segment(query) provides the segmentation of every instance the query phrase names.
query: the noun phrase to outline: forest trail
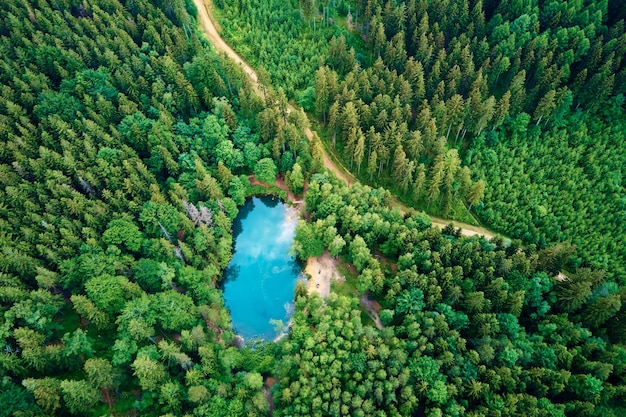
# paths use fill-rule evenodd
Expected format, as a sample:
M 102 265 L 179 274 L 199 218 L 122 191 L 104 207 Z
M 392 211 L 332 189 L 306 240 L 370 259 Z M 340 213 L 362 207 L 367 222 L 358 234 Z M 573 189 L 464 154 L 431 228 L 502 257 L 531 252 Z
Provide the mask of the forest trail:
M 250 78 L 257 94 L 262 95 L 258 81 L 258 77 L 254 69 L 225 42 L 221 37 L 218 31 L 211 12 L 213 7 L 212 0 L 193 0 L 195 5 L 198 10 L 198 17 L 206 36 L 217 51 L 224 53 L 241 66 L 243 70 Z M 443 219 L 435 217 L 429 215 L 433 226 L 442 229 L 452 222 L 456 228 L 461 228 L 461 235 L 468 236 L 483 235 L 486 239 L 490 239 L 498 235 L 484 228 L 456 221 Z M 330 156 L 330 152 L 322 141 L 323 157 L 323 162 L 325 167 L 339 178 L 350 186 L 358 181 L 342 164 L 334 161 Z M 392 205 L 399 210 L 401 214 L 413 212 L 417 210 L 408 207 L 402 203 L 393 195 Z M 313 132 L 308 126 L 305 130 L 305 134 L 310 141 L 314 136 Z M 290 105 L 290 111 L 300 111 L 295 106 Z
M 258 78 L 256 73 L 220 36 L 216 26 L 212 19 L 212 16 L 210 11 L 213 7 L 212 0 L 194 0 L 194 3 L 198 11 L 198 16 L 206 36 L 213 46 L 219 51 L 224 53 L 240 65 L 245 73 L 249 76 L 258 91 Z

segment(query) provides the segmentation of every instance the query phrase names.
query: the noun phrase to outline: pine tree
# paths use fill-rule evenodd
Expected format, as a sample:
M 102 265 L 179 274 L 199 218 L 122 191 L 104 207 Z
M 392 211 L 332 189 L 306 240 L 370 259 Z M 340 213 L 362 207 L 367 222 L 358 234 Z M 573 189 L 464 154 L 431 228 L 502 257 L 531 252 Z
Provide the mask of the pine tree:
M 533 114 L 534 118 L 537 120 L 536 125 L 540 123 L 544 117 L 548 118 L 556 106 L 555 101 L 555 97 L 556 93 L 555 90 L 550 90 L 545 94 L 539 102 Z
M 620 294 L 612 294 L 605 297 L 599 297 L 588 304 L 583 313 L 584 321 L 590 328 L 598 328 L 604 324 L 607 320 L 617 314 L 622 305 Z
M 375 55 L 379 58 L 381 57 L 381 54 L 387 42 L 384 25 L 377 18 L 373 18 L 371 25 L 372 26 L 371 45 L 373 51 Z
M 336 146 L 336 136 L 339 129 L 339 104 L 336 100 L 331 106 L 329 110 L 329 115 L 328 130 L 332 133 L 333 137 L 333 150 Z
M 368 162 L 367 170 L 370 177 L 370 179 L 372 179 L 374 174 L 377 170 L 378 166 L 377 165 L 377 153 L 375 150 L 371 152 Z
M 448 140 L 451 128 L 453 127 L 457 127 L 457 131 L 456 135 L 455 144 L 463 125 L 464 114 L 465 110 L 465 104 L 463 98 L 460 94 L 454 94 L 446 103 L 446 115 L 449 122 L 447 131 L 446 136 L 446 140 Z
M 330 98 L 330 92 L 328 91 L 327 72 L 326 67 L 321 66 L 316 73 L 315 94 L 315 110 L 317 117 L 322 117 L 324 126 L 326 123 L 326 114 L 327 108 L 329 104 Z
M 421 133 L 420 131 L 414 131 L 409 134 L 409 136 L 405 146 L 407 150 L 409 157 L 414 160 L 419 158 L 422 154 L 424 150 L 424 146 Z
M 500 126 L 503 122 L 506 116 L 508 115 L 510 107 L 510 99 L 511 95 L 510 91 L 506 91 L 505 93 L 497 103 L 494 113 L 492 121 L 492 130 L 494 130 Z
M 420 102 L 423 98 L 425 94 L 425 90 L 424 71 L 422 63 L 418 61 L 415 61 L 412 56 L 407 62 L 405 68 L 404 76 L 412 87 L 413 93 L 413 103 L 414 105 Z
M 468 193 L 466 199 L 469 204 L 468 211 L 471 211 L 472 206 L 479 203 L 483 199 L 485 190 L 485 184 L 484 180 L 480 180 L 472 184 Z
M 416 173 L 412 191 L 414 203 L 418 203 L 419 202 L 425 186 L 426 184 L 426 169 L 424 164 L 419 164 L 416 169 Z
M 352 129 L 355 129 L 359 127 L 359 118 L 356 107 L 352 101 L 346 103 L 343 110 L 341 115 L 342 121 L 341 126 L 344 136 L 348 135 Z
M 400 187 L 403 192 L 407 192 L 413 181 L 413 172 L 415 168 L 415 161 L 411 161 L 405 164 L 404 175 L 400 179 L 399 183 Z
M 359 129 L 359 134 L 357 140 L 357 142 L 354 149 L 354 160 L 356 161 L 357 165 L 357 172 L 360 176 L 360 171 L 361 165 L 365 152 L 365 137 Z
M 405 175 L 408 162 L 407 163 L 406 155 L 401 145 L 399 145 L 396 149 L 394 153 L 394 161 L 392 167 L 392 177 L 396 183 L 399 183 L 404 175 Z
M 444 154 L 440 154 L 436 157 L 431 170 L 431 177 L 429 183 L 427 193 L 429 202 L 428 207 L 432 201 L 437 199 L 440 195 L 441 191 L 440 187 L 444 177 L 445 171 Z

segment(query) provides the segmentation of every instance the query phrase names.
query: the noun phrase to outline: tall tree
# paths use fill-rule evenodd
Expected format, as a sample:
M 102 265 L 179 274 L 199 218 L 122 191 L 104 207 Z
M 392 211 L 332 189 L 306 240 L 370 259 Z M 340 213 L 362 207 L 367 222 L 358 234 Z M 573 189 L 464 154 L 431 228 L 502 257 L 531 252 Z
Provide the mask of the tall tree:
M 471 211 L 473 205 L 477 204 L 483 199 L 485 190 L 485 183 L 483 179 L 478 181 L 474 182 L 470 188 L 468 193 L 466 199 L 469 204 L 468 211 Z

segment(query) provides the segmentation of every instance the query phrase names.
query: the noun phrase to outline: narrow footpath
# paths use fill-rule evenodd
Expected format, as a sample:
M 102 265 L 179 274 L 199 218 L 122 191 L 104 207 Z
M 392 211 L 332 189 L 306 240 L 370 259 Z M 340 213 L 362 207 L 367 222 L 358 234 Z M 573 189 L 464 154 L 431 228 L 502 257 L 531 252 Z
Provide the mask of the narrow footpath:
M 198 10 L 198 16 L 204 32 L 207 38 L 218 51 L 225 54 L 236 62 L 249 77 L 256 92 L 261 96 L 261 90 L 258 83 L 258 77 L 254 69 L 225 42 L 220 36 L 212 14 L 213 5 L 211 0 L 193 0 L 195 5 Z M 461 234 L 465 236 L 483 235 L 486 239 L 490 239 L 498 235 L 497 234 L 485 228 L 471 225 L 456 221 L 437 218 L 429 215 L 433 226 L 443 229 L 451 222 L 456 227 L 461 229 Z M 358 181 L 345 167 L 337 163 L 330 157 L 328 149 L 323 145 L 323 162 L 325 167 L 336 175 L 340 179 L 350 185 Z M 393 200 L 393 206 L 399 209 L 401 213 L 416 211 L 401 203 L 394 195 Z M 306 128 L 305 134 L 309 140 L 313 140 L 313 132 L 310 128 Z M 300 111 L 300 109 L 290 104 L 290 111 Z

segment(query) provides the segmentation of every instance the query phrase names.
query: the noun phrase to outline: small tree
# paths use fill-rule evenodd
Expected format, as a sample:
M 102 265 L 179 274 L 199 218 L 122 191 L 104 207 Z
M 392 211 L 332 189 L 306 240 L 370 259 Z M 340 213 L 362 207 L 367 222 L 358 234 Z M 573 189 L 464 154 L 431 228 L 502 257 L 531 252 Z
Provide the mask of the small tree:
M 275 183 L 277 172 L 277 168 L 273 161 L 269 158 L 264 158 L 259 160 L 255 166 L 254 171 L 256 178 L 260 181 L 272 185 Z
M 480 180 L 472 184 L 467 195 L 467 200 L 470 204 L 468 210 L 471 211 L 472 205 L 479 203 L 483 199 L 484 195 L 485 188 L 485 184 L 484 180 Z
M 304 178 L 301 167 L 297 162 L 293 166 L 291 171 L 288 176 L 289 182 L 289 187 L 294 193 L 298 194 L 302 191 L 304 184 Z

